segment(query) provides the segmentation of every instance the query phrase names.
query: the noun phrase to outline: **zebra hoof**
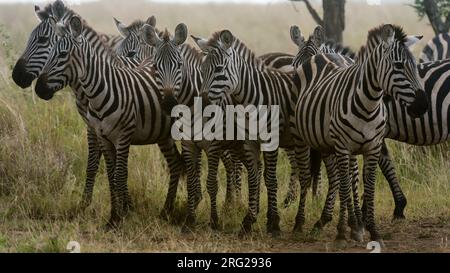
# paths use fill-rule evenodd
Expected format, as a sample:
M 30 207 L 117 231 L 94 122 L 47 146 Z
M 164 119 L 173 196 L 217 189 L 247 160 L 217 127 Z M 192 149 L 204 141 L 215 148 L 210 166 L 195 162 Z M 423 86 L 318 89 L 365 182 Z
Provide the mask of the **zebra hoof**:
M 357 242 L 362 242 L 363 240 L 364 233 L 364 229 L 362 228 L 357 228 L 355 229 L 351 229 L 351 233 L 350 235 L 351 239 Z
M 169 221 L 170 217 L 172 214 L 172 210 L 165 208 L 163 209 L 162 209 L 159 215 L 159 219 L 160 218 L 165 221 Z
M 220 228 L 220 224 L 218 219 L 216 216 L 215 218 L 213 217 L 210 222 L 210 228 L 213 230 L 219 230 Z
M 295 224 L 294 228 L 293 229 L 293 233 L 299 234 L 303 233 L 303 226 L 299 224 Z
M 342 238 L 337 239 L 339 238 L 337 238 L 334 243 L 335 248 L 338 249 L 345 249 L 347 246 L 347 242 L 345 238 L 344 239 Z
M 182 227 L 181 231 L 183 232 L 181 233 L 190 233 L 194 231 L 195 229 L 195 216 L 191 215 L 188 215 L 186 218 L 185 222 Z
M 403 213 L 399 214 L 396 214 L 394 213 L 392 221 L 394 222 L 398 221 L 402 221 L 406 219 L 406 218 Z
M 244 222 L 242 224 L 241 231 L 240 229 L 239 236 L 240 238 L 244 238 L 249 236 L 252 232 L 252 223 L 244 220 Z
M 312 237 L 316 237 L 321 235 L 322 229 L 314 226 L 311 230 L 309 234 Z
M 111 217 L 109 221 L 108 221 L 104 227 L 104 230 L 108 232 L 110 231 L 114 231 L 118 229 L 119 229 L 121 222 L 122 221 L 116 218 Z

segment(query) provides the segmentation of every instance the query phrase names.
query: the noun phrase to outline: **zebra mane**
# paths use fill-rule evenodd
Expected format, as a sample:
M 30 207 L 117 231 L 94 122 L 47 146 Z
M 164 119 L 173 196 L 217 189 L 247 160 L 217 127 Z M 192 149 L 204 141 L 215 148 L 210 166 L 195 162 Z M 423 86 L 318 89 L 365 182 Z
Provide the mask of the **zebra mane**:
M 327 47 L 333 50 L 337 53 L 348 57 L 355 60 L 356 54 L 350 47 L 346 46 L 343 45 L 332 40 L 328 40 L 323 44 Z
M 369 30 L 367 38 L 366 45 L 362 46 L 360 50 L 357 55 L 356 62 L 360 63 L 364 61 L 371 52 L 372 48 L 374 45 L 378 45 L 381 41 L 382 32 L 384 24 L 381 25 L 370 30 Z M 402 43 L 406 41 L 407 39 L 407 35 L 404 31 L 402 27 L 397 25 L 392 25 L 392 26 L 394 30 L 394 39 Z
M 367 41 L 371 41 L 374 40 L 379 41 L 382 33 L 382 31 L 384 24 L 381 25 L 370 30 L 369 29 Z M 393 28 L 395 33 L 394 38 L 396 40 L 401 42 L 405 42 L 407 37 L 407 35 L 404 31 L 402 27 L 398 25 L 392 25 Z
M 256 54 L 239 39 L 235 36 L 234 35 L 234 39 L 232 47 L 248 64 L 252 64 L 257 66 L 260 67 L 264 67 L 264 62 L 261 61 L 261 59 L 257 58 Z M 214 33 L 213 33 L 207 43 L 207 45 L 212 46 L 214 46 L 220 44 L 220 33 L 223 31 L 218 31 Z
M 47 19 L 51 16 L 53 15 L 52 10 L 52 3 L 50 3 L 46 5 L 43 9 L 39 11 L 39 14 Z

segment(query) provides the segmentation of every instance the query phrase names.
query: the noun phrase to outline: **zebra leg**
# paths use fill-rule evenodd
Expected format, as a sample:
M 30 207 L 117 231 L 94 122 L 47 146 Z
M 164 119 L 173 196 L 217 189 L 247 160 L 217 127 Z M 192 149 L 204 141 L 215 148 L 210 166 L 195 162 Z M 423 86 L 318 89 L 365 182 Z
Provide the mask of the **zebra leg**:
M 348 203 L 349 203 L 350 192 L 349 163 L 349 155 L 347 154 L 337 153 L 336 157 L 339 168 L 340 184 L 339 189 L 340 209 L 339 216 L 339 220 L 337 228 L 337 232 L 336 243 L 340 246 L 345 245 L 346 241 L 346 224 Z
M 277 150 L 263 153 L 264 157 L 264 176 L 267 189 L 268 200 L 267 217 L 267 232 L 272 233 L 273 237 L 279 236 L 281 231 L 279 225 L 280 219 L 277 206 L 277 181 L 276 172 L 278 153 L 278 148 Z
M 298 166 L 296 159 L 295 149 L 285 149 L 288 159 L 290 163 L 291 169 L 290 181 L 288 187 L 288 191 L 284 201 L 284 207 L 287 208 L 295 199 L 296 201 L 298 190 L 298 177 L 299 173 Z
M 366 224 L 366 228 L 370 233 L 371 237 L 371 241 L 378 241 L 382 247 L 384 245 L 375 223 L 374 206 L 375 192 L 375 188 L 376 170 L 378 162 L 379 152 L 378 150 L 377 152 L 372 154 L 364 155 L 364 202 L 367 207 L 367 215 L 365 223 Z
M 248 210 L 247 214 L 243 220 L 240 235 L 241 236 L 251 233 L 253 223 L 256 222 L 256 218 L 259 208 L 259 193 L 260 189 L 259 154 L 260 156 L 259 148 L 256 142 L 251 142 L 249 141 L 244 143 L 246 161 L 245 162 L 248 173 Z
M 90 205 L 92 201 L 93 189 L 97 172 L 98 170 L 100 159 L 102 155 L 100 146 L 94 129 L 88 126 L 87 130 L 88 152 L 88 156 L 86 174 L 86 181 L 84 190 L 81 201 L 78 207 L 80 210 L 84 210 L 86 208 Z
M 121 220 L 120 214 L 121 207 L 119 203 L 119 199 L 118 192 L 116 188 L 116 184 L 114 180 L 115 178 L 116 154 L 116 150 L 113 144 L 106 140 L 102 140 L 101 143 L 102 152 L 104 156 L 105 160 L 108 178 L 110 191 L 111 207 L 110 219 L 108 220 L 107 227 L 109 228 L 113 228 L 117 227 Z
M 353 195 L 353 199 L 354 213 L 356 218 L 357 226 L 357 230 L 352 229 L 351 238 L 357 241 L 363 241 L 364 227 L 362 213 L 359 201 L 359 194 L 358 190 L 359 178 L 359 172 L 357 158 L 356 156 L 350 156 L 350 169 L 351 183 Z M 350 228 L 352 223 L 349 222 Z
M 350 238 L 358 242 L 362 242 L 364 233 L 364 225 L 363 225 L 361 208 L 359 205 L 359 199 L 358 186 L 359 178 L 358 161 L 356 156 L 352 155 L 349 162 L 350 166 L 350 182 L 351 190 L 353 193 L 353 204 L 351 201 L 351 197 L 348 201 L 349 219 L 348 225 L 349 225 L 351 229 Z
M 131 206 L 131 200 L 128 189 L 128 166 L 129 150 L 131 141 L 129 137 L 122 139 L 117 143 L 119 143 L 116 148 L 116 165 L 114 173 L 114 180 L 118 194 L 119 202 L 122 206 L 122 208 L 120 216 L 123 218 L 127 215 L 129 210 Z
M 310 148 L 307 146 L 297 144 L 295 149 L 296 153 L 297 161 L 300 173 L 299 175 L 300 179 L 300 196 L 298 210 L 295 221 L 295 225 L 293 231 L 296 232 L 303 232 L 303 227 L 305 220 L 305 206 L 307 193 L 310 186 L 311 181 L 310 168 Z
M 337 191 L 339 190 L 340 182 L 339 176 L 337 170 L 335 159 L 335 154 L 329 155 L 324 157 L 324 161 L 326 168 L 329 184 L 327 195 L 325 203 L 320 219 L 315 223 L 312 233 L 316 233 L 321 231 L 326 224 L 332 220 L 333 213 Z
M 233 154 L 234 170 L 234 176 L 235 188 L 235 192 L 236 200 L 242 201 L 242 190 L 241 192 L 242 184 L 242 173 L 244 166 L 244 165 L 239 157 L 240 156 L 234 156 Z
M 160 215 L 163 219 L 167 219 L 173 213 L 179 180 L 182 173 L 184 169 L 184 163 L 182 158 L 177 148 L 175 143 L 171 138 L 161 143 L 157 143 L 168 165 L 170 176 L 169 186 L 163 210 L 161 211 Z
M 210 206 L 211 204 L 210 213 L 211 213 L 210 218 L 210 224 L 211 228 L 215 230 L 219 228 L 219 223 L 217 209 L 217 198 L 218 186 L 217 173 L 219 161 L 219 158 L 222 152 L 221 149 L 217 149 L 213 148 L 212 150 L 208 151 L 208 167 L 207 188 L 210 199 Z
M 224 165 L 226 173 L 227 184 L 226 185 L 226 191 L 225 204 L 228 205 L 233 204 L 235 200 L 236 196 L 235 195 L 236 190 L 235 187 L 235 177 L 236 179 L 235 170 L 235 164 L 231 155 L 229 151 L 227 150 L 226 150 L 222 152 L 221 157 L 220 157 Z M 208 170 L 209 172 L 209 168 L 208 166 Z M 208 161 L 209 163 L 209 158 Z
M 407 200 L 405 196 L 402 191 L 395 169 L 395 165 L 392 160 L 389 153 L 387 146 L 384 141 L 383 144 L 380 155 L 378 163 L 385 177 L 389 184 L 395 202 L 395 206 L 393 218 L 396 219 L 405 219 L 404 213 L 404 209 L 407 204 Z
M 312 149 L 311 149 L 310 153 L 311 157 L 311 161 L 310 162 L 311 166 L 312 184 L 312 193 L 313 199 L 317 198 L 318 196 L 318 190 L 320 182 L 321 176 L 321 167 L 322 157 L 321 153 Z
M 187 191 L 188 195 L 187 210 L 187 215 L 185 223 L 182 229 L 184 231 L 190 231 L 195 224 L 195 210 L 199 202 L 198 199 L 198 187 L 201 188 L 199 176 L 199 171 L 198 171 L 200 163 L 199 156 L 201 156 L 201 152 L 194 142 L 190 141 L 182 141 L 182 151 L 186 166 L 187 180 Z

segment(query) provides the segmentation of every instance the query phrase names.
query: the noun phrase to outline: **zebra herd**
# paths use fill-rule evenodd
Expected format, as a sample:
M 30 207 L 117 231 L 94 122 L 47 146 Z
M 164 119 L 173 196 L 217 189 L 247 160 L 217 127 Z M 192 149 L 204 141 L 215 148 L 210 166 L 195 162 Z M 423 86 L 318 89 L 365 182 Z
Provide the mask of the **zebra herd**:
M 219 160 L 223 162 L 227 176 L 226 202 L 240 197 L 242 170 L 247 169 L 248 189 L 248 211 L 242 223 L 241 235 L 250 233 L 259 211 L 261 177 L 267 188 L 267 231 L 275 236 L 280 233 L 277 170 L 278 149 L 260 151 L 266 140 L 181 140 L 181 153 L 170 133 L 173 122 L 171 112 L 177 104 L 192 108 L 199 102 L 224 108 L 228 105 L 242 106 L 279 105 L 279 113 L 268 111 L 267 116 L 278 115 L 279 147 L 287 152 L 292 171 L 288 194 L 284 203 L 286 207 L 299 196 L 299 205 L 294 228 L 294 232 L 302 232 L 305 219 L 305 202 L 311 182 L 316 193 L 321 161 L 325 163 L 329 184 L 326 200 L 321 217 L 313 227 L 318 231 L 331 220 L 337 192 L 340 206 L 337 241 L 346 241 L 346 225 L 351 227 L 351 239 L 361 241 L 364 227 L 369 231 L 371 240 L 382 242 L 374 218 L 375 172 L 378 164 L 390 186 L 395 202 L 394 218 L 403 218 L 406 200 L 384 139 L 388 138 L 414 145 L 432 145 L 446 142 L 450 137 L 450 61 L 448 51 L 448 33 L 431 40 L 421 55 L 422 63 L 417 64 L 409 49 L 422 36 L 407 36 L 400 26 L 384 24 L 369 31 L 366 43 L 356 55 L 347 48 L 325 40 L 323 30 L 319 25 L 307 40 L 296 25 L 290 28 L 291 39 L 298 47 L 298 54 L 270 53 L 259 57 L 228 30 L 218 31 L 207 39 L 190 35 L 199 49 L 187 44 L 188 28 L 181 22 L 172 33 L 157 30 L 154 15 L 145 21 L 137 20 L 128 26 L 114 18 L 120 36 L 109 36 L 97 32 L 61 1 L 57 0 L 44 8 L 34 7 L 40 22 L 31 33 L 26 48 L 14 67 L 12 77 L 19 87 L 28 88 L 36 78 L 35 92 L 42 99 L 51 100 L 56 92 L 70 85 L 75 96 L 77 109 L 87 126 L 88 154 L 85 188 L 79 208 L 84 209 L 91 203 L 94 184 L 101 157 L 105 159 L 111 197 L 110 227 L 117 227 L 133 206 L 127 185 L 129 149 L 131 145 L 157 144 L 167 161 L 170 177 L 166 200 L 161 215 L 166 218 L 172 214 L 179 181 L 185 172 L 187 183 L 187 215 L 184 228 L 191 229 L 195 224 L 195 211 L 202 198 L 200 175 L 202 149 L 208 156 L 207 190 L 210 201 L 210 225 L 215 229 L 219 227 L 217 204 Z M 364 192 L 361 207 L 358 192 L 359 176 L 356 155 L 363 155 L 364 162 L 363 175 Z M 191 123 L 206 123 L 205 118 L 192 114 Z

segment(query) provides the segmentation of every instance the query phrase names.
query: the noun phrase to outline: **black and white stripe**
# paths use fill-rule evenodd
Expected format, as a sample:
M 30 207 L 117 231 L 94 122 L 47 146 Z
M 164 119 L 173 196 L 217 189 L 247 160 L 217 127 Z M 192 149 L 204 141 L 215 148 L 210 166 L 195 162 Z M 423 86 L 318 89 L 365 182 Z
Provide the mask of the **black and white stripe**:
M 419 57 L 420 62 L 427 62 L 447 59 L 450 58 L 450 33 L 441 33 L 433 38 L 433 39 L 429 41 L 422 51 Z
M 151 69 L 142 65 L 135 68 L 122 64 L 127 60 L 119 57 L 108 48 L 101 52 L 96 51 L 83 34 L 83 23 L 79 17 L 74 16 L 70 19 L 69 27 L 59 24 L 55 25 L 56 31 L 61 37 L 52 49 L 48 60 L 36 85 L 36 93 L 43 99 L 51 99 L 55 92 L 74 82 L 78 83 L 88 101 L 86 120 L 90 127 L 94 129 L 106 160 L 111 192 L 111 214 L 110 225 L 116 225 L 125 216 L 131 204 L 129 198 L 127 187 L 128 165 L 128 154 L 130 145 L 158 144 L 165 155 L 171 155 L 168 159 L 171 176 L 168 195 L 166 201 L 165 210 L 172 210 L 181 169 L 181 159 L 170 136 L 170 117 L 162 113 L 159 103 L 160 96 L 153 78 Z
M 349 211 L 349 223 L 352 229 L 352 239 L 362 239 L 360 221 L 355 215 L 353 204 L 350 200 L 350 183 L 349 168 L 354 155 L 360 154 L 364 155 L 364 200 L 367 206 L 367 219 L 366 226 L 371 235 L 371 239 L 377 241 L 381 239 L 374 222 L 374 193 L 375 171 L 381 149 L 387 115 L 383 102 L 383 95 L 389 95 L 408 107 L 408 112 L 412 115 L 419 116 L 427 110 L 427 104 L 417 76 L 417 68 L 413 57 L 407 47 L 409 41 L 399 26 L 384 25 L 369 32 L 366 48 L 360 54 L 357 63 L 343 68 L 338 67 L 325 55 L 321 54 L 313 57 L 300 66 L 294 79 L 300 91 L 295 113 L 295 122 L 296 150 L 301 172 L 301 190 L 299 209 L 294 230 L 301 230 L 305 220 L 304 210 L 309 176 L 308 160 L 310 146 L 329 156 L 331 163 L 327 165 L 328 175 L 336 175 L 333 162 L 338 165 L 340 199 L 341 205 L 337 240 L 345 239 L 346 211 Z M 329 221 L 330 215 L 323 215 L 319 223 Z M 337 180 L 330 178 L 330 190 Z

